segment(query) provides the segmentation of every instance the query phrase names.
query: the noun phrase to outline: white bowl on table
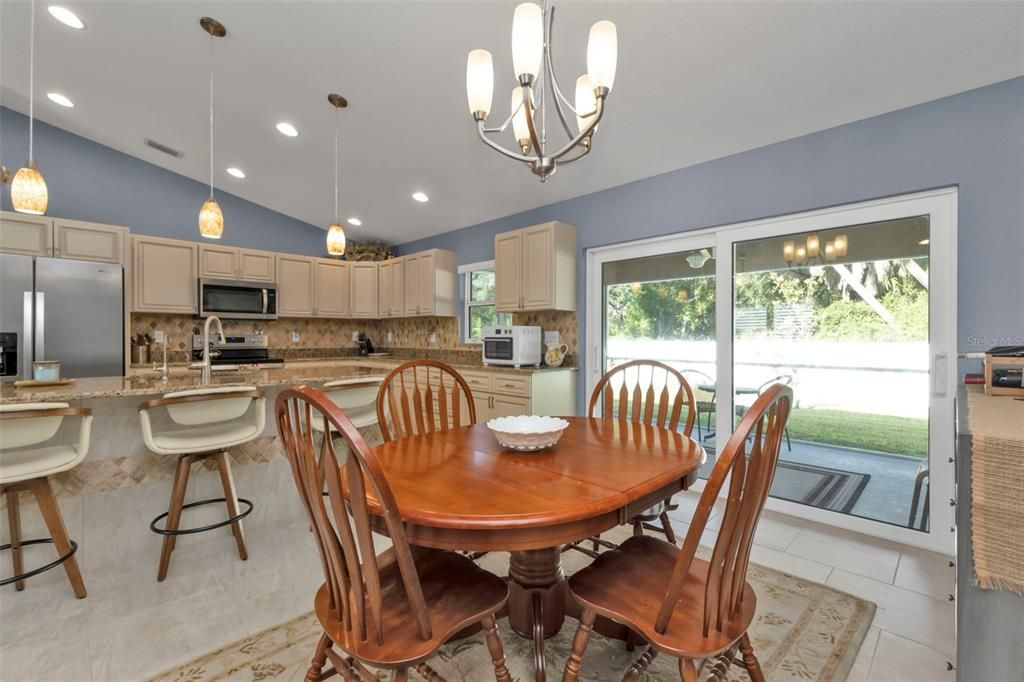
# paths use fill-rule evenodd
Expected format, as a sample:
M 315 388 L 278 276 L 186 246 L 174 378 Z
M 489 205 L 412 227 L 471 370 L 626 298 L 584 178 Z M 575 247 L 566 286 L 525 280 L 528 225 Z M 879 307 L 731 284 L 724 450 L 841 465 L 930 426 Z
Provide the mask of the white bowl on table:
M 488 421 L 487 425 L 494 435 L 499 444 L 509 449 L 526 452 L 539 450 L 551 447 L 557 443 L 565 429 L 569 426 L 569 422 L 563 419 L 555 417 L 521 415 L 496 418 Z

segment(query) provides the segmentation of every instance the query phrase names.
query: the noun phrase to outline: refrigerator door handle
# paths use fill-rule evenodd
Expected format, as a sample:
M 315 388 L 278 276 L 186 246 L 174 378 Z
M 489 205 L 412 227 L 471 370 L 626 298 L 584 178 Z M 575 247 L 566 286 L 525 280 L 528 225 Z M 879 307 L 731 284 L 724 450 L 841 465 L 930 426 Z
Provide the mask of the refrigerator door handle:
M 34 292 L 26 290 L 23 294 L 23 324 L 22 345 L 21 354 L 19 359 L 20 365 L 18 369 L 21 379 L 32 379 L 32 367 L 34 344 L 34 331 L 33 306 Z
M 34 340 L 35 351 L 34 360 L 45 360 L 45 292 L 36 292 L 35 297 L 35 317 Z

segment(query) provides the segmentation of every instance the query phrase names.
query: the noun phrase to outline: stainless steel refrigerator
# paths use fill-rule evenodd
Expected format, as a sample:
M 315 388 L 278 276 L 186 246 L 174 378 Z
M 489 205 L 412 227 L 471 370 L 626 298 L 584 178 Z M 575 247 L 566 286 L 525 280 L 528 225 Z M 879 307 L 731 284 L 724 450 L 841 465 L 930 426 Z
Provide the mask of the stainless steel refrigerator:
M 32 361 L 49 360 L 61 361 L 61 378 L 119 376 L 124 374 L 124 329 L 123 266 L 116 264 L 0 254 L 0 332 L 8 340 L 16 333 L 16 363 L 4 362 L 4 379 L 32 379 Z

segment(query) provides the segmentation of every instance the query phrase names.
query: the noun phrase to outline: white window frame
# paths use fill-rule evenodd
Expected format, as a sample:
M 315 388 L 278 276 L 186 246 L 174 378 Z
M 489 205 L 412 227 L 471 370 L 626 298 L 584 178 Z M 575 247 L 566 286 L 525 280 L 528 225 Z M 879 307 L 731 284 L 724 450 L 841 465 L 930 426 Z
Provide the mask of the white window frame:
M 716 384 L 730 389 L 718 392 L 717 433 L 732 433 L 734 405 L 732 368 L 733 318 L 733 245 L 737 242 L 797 232 L 827 229 L 921 215 L 930 215 L 930 271 L 943 274 L 930 279 L 930 375 L 929 455 L 931 474 L 928 489 L 930 501 L 930 530 L 926 533 L 769 497 L 766 509 L 952 556 L 955 552 L 955 508 L 945 502 L 956 497 L 954 431 L 954 398 L 958 381 L 955 347 L 957 323 L 957 246 L 958 188 L 949 187 L 851 204 L 593 248 L 586 250 L 586 389 L 589 396 L 600 376 L 603 360 L 603 329 L 600 269 L 604 262 L 714 246 L 719 262 L 716 271 Z M 703 491 L 703 479 L 694 484 L 694 490 Z
M 495 271 L 495 260 L 489 260 L 458 266 L 458 273 L 463 279 L 464 298 L 461 324 L 462 330 L 460 335 L 464 344 L 481 344 L 484 340 L 469 338 L 470 328 L 470 308 L 491 305 L 496 306 L 496 301 L 471 301 L 471 277 L 474 272 L 485 270 Z

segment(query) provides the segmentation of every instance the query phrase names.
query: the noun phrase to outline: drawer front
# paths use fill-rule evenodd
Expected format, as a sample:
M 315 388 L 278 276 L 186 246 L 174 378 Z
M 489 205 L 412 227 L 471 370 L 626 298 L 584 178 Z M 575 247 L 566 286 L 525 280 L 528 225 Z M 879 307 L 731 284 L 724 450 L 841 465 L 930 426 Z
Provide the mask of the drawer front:
M 495 393 L 514 395 L 530 397 L 530 379 L 527 377 L 509 375 L 498 373 L 493 376 L 493 389 Z
M 468 372 L 462 372 L 461 374 L 474 393 L 479 391 L 486 392 L 491 392 L 493 385 L 493 379 L 492 375 L 486 373 Z

